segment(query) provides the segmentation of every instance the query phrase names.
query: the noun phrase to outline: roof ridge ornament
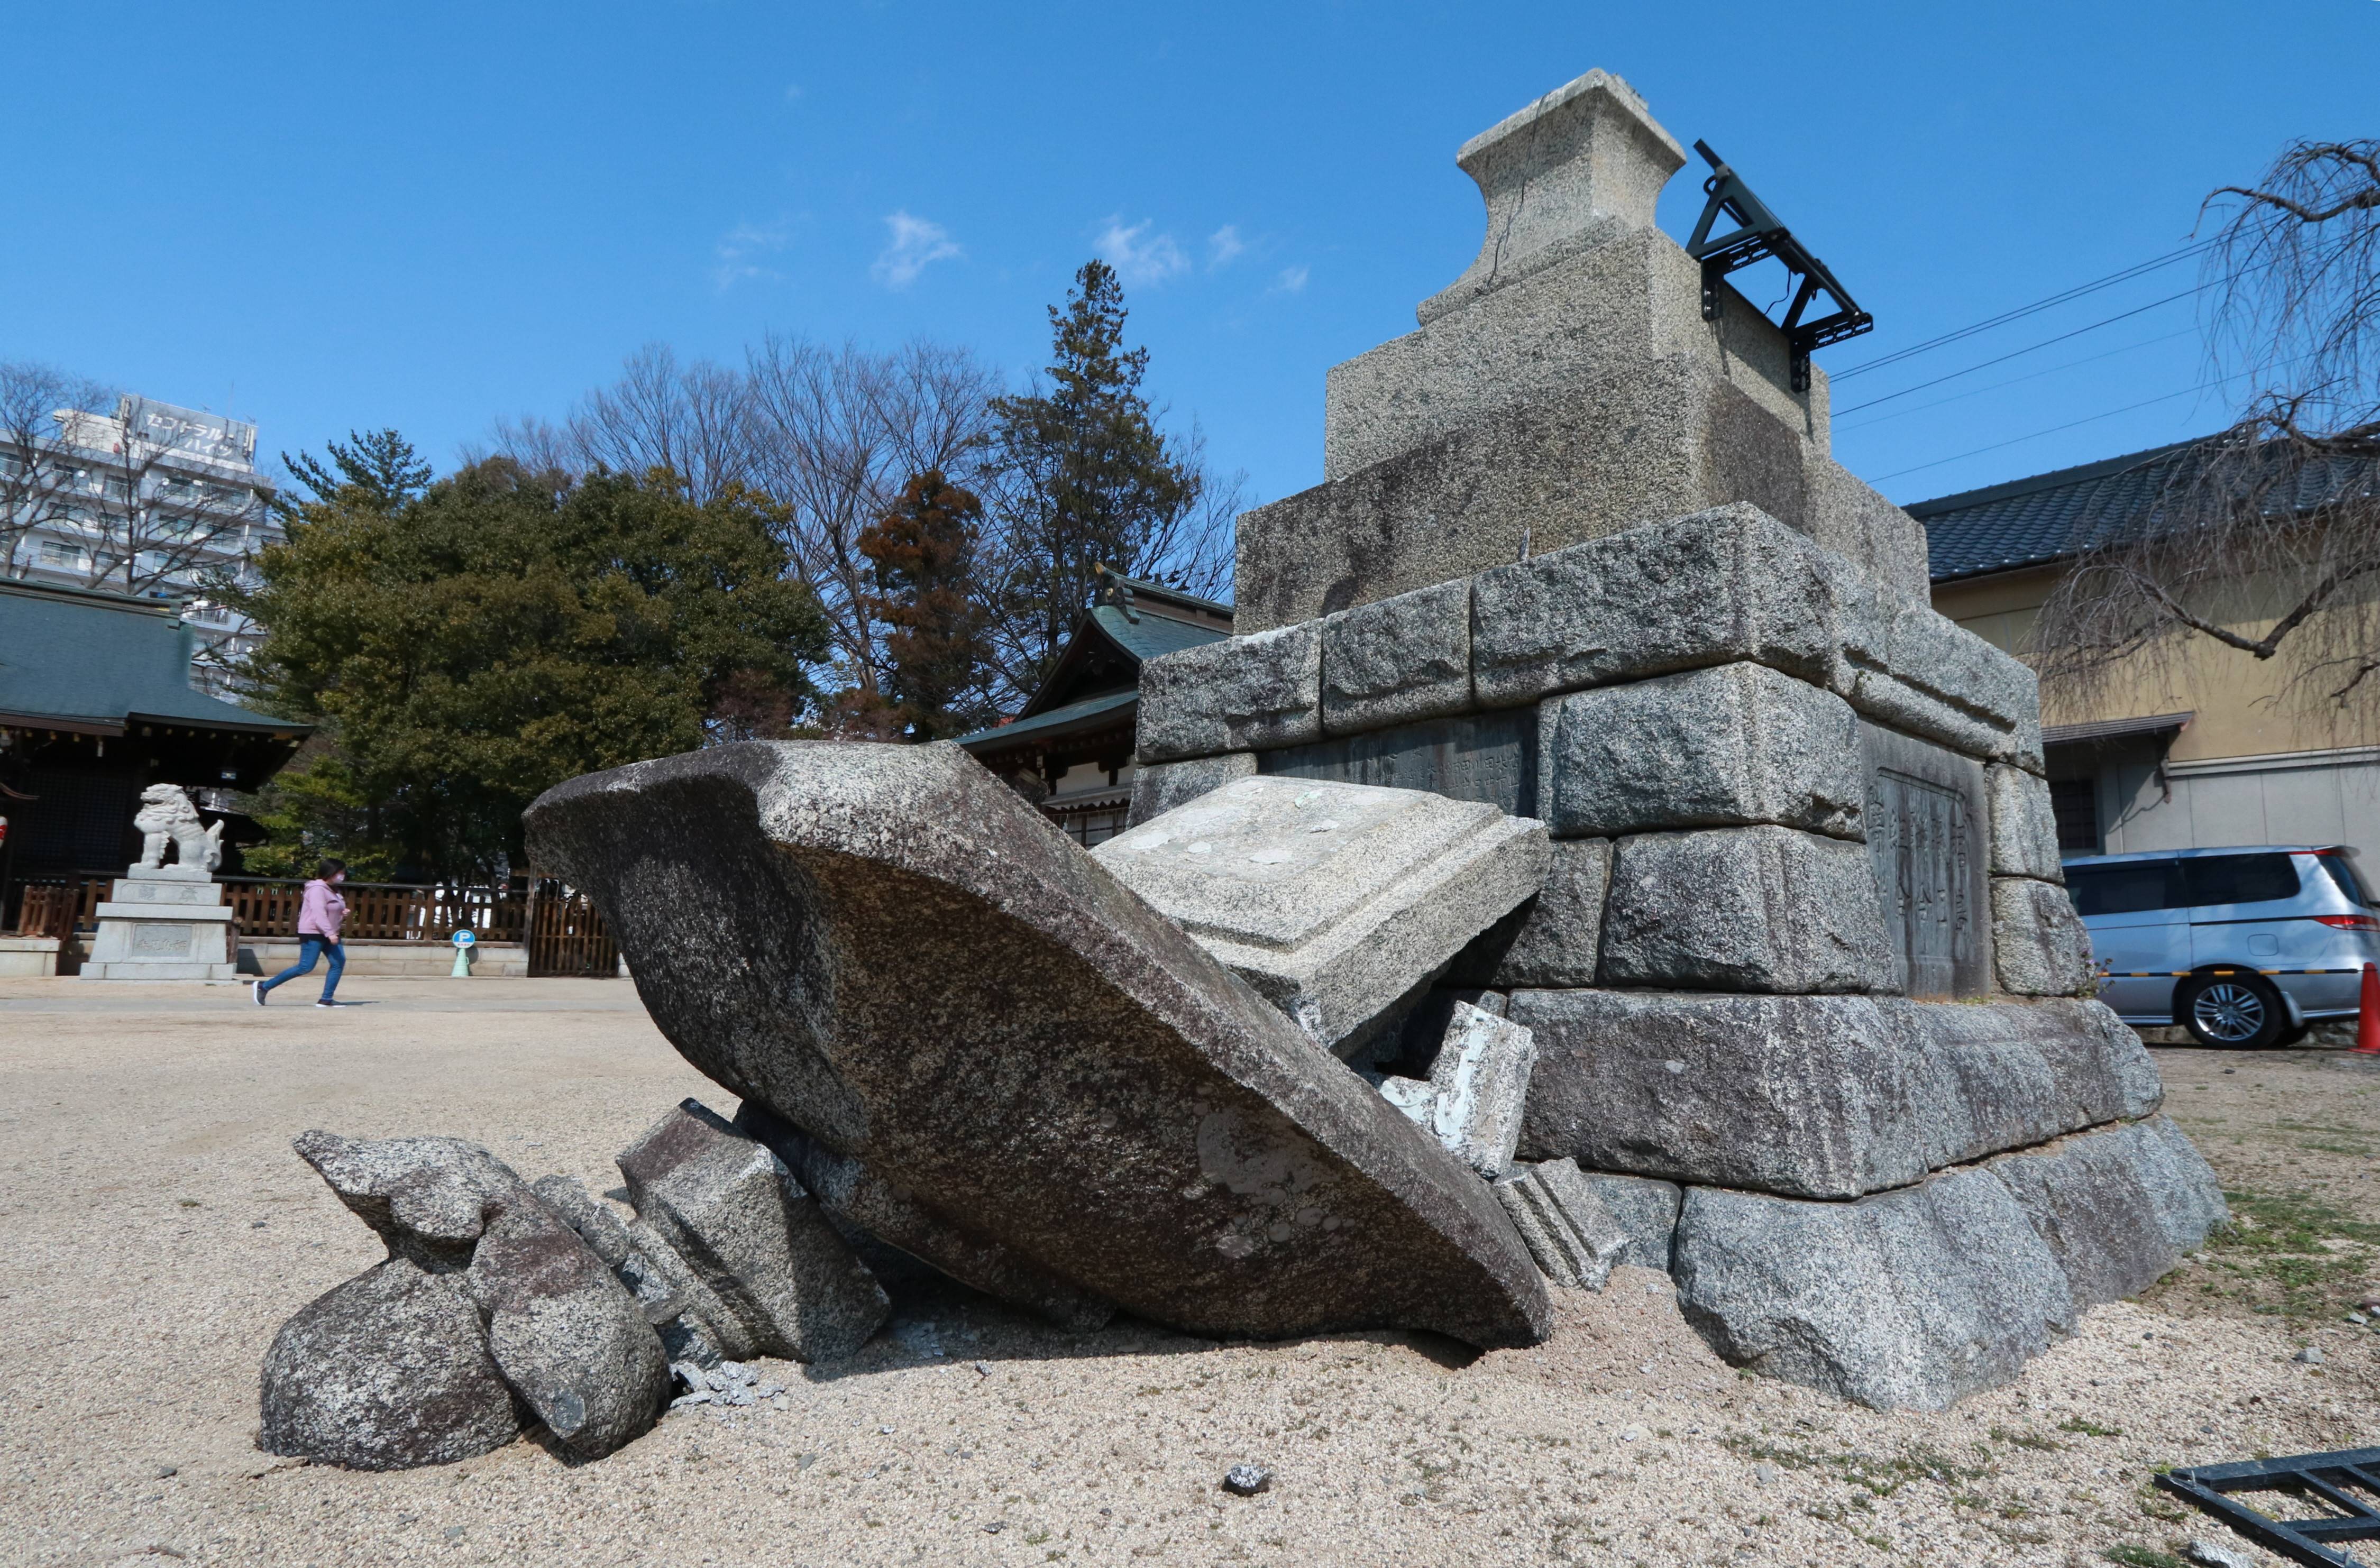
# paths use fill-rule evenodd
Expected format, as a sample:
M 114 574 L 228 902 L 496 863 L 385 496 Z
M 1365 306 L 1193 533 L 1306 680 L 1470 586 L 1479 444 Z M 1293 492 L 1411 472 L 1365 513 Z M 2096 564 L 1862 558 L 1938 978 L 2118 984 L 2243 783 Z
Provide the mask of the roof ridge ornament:
M 1820 260 L 1811 253 L 1706 141 L 1697 140 L 1693 147 L 1715 171 L 1703 184 L 1707 201 L 1684 249 L 1702 267 L 1702 316 L 1710 322 L 1724 313 L 1719 284 L 1729 273 L 1772 256 L 1788 269 L 1797 284 L 1781 326 L 1790 343 L 1791 389 L 1797 393 L 1808 390 L 1810 356 L 1818 347 L 1867 333 L 1875 323 Z M 1803 315 L 1823 291 L 1837 308 L 1827 315 L 1804 322 Z M 1723 213 L 1737 225 L 1715 237 L 1710 231 Z

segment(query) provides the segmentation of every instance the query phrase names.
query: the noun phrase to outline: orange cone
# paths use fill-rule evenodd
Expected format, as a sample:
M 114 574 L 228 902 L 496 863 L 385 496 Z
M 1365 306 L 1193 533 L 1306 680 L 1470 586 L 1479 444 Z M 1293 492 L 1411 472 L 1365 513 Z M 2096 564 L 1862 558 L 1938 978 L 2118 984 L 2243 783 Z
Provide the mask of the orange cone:
M 2362 970 L 2358 1027 L 2358 1042 L 2354 1050 L 2359 1053 L 2380 1054 L 2380 967 L 2367 962 Z

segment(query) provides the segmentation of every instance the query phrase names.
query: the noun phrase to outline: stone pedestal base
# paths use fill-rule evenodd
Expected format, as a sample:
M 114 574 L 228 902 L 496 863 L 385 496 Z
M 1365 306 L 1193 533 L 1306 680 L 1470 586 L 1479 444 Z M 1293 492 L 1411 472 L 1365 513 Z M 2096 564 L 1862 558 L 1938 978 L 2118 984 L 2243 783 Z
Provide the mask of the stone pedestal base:
M 98 931 L 80 975 L 86 979 L 234 979 L 237 976 L 230 934 L 233 911 L 221 903 L 222 890 L 204 871 L 194 868 L 135 866 L 113 885 L 110 900 L 97 904 Z

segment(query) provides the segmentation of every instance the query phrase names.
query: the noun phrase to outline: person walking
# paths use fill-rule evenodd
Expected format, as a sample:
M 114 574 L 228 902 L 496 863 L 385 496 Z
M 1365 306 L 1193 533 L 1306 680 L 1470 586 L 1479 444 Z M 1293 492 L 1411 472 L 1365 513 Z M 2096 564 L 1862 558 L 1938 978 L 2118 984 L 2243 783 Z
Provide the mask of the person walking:
M 337 890 L 346 878 L 346 863 L 332 857 L 319 861 L 315 877 L 305 884 L 298 924 L 300 950 L 298 962 L 270 978 L 257 981 L 252 993 L 257 1005 L 265 1006 L 270 990 L 283 982 L 310 973 L 319 959 L 328 954 L 329 966 L 318 1007 L 336 1007 L 334 994 L 344 969 L 344 953 L 340 934 L 347 906 Z

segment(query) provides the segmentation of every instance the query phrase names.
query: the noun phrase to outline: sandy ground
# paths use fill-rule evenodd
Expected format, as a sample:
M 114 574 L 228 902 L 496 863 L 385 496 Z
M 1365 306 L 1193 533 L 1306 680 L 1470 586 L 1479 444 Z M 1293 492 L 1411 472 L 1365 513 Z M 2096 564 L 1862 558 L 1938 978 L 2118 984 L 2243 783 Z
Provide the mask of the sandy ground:
M 892 1329 L 849 1363 L 766 1368 L 791 1392 L 755 1411 L 684 1410 L 609 1460 L 577 1465 L 527 1440 L 467 1465 L 382 1476 L 274 1462 L 253 1451 L 257 1363 L 286 1314 L 380 1256 L 378 1245 L 287 1149 L 297 1131 L 455 1134 L 483 1141 L 530 1177 L 558 1169 L 612 1187 L 611 1155 L 682 1095 L 733 1109 L 658 1038 L 625 982 L 354 979 L 351 1009 L 254 1008 L 232 987 L 0 981 L 0 1562 L 823 1564 L 849 1563 L 1855 1564 L 2160 1563 L 2190 1536 L 2223 1534 L 2146 1488 L 2152 1466 L 2380 1442 L 2374 1394 L 2380 1334 L 2341 1319 L 2364 1294 L 2380 1219 L 2368 1158 L 2380 1142 L 2380 1073 L 2332 1052 L 2159 1051 L 2177 1116 L 2199 1137 L 2251 1222 L 2140 1301 L 2098 1309 L 2015 1384 L 1941 1414 L 1877 1414 L 1729 1369 L 1683 1326 L 1663 1276 L 1626 1269 L 1601 1295 L 1566 1295 L 1560 1332 L 1544 1347 L 1471 1358 L 1447 1342 L 1366 1333 L 1274 1344 L 1212 1343 L 1127 1321 L 1087 1338 L 1063 1338 L 955 1287 L 904 1294 Z M 1273 1490 L 1244 1500 L 1218 1489 L 1224 1468 L 1245 1460 L 1274 1470 Z

